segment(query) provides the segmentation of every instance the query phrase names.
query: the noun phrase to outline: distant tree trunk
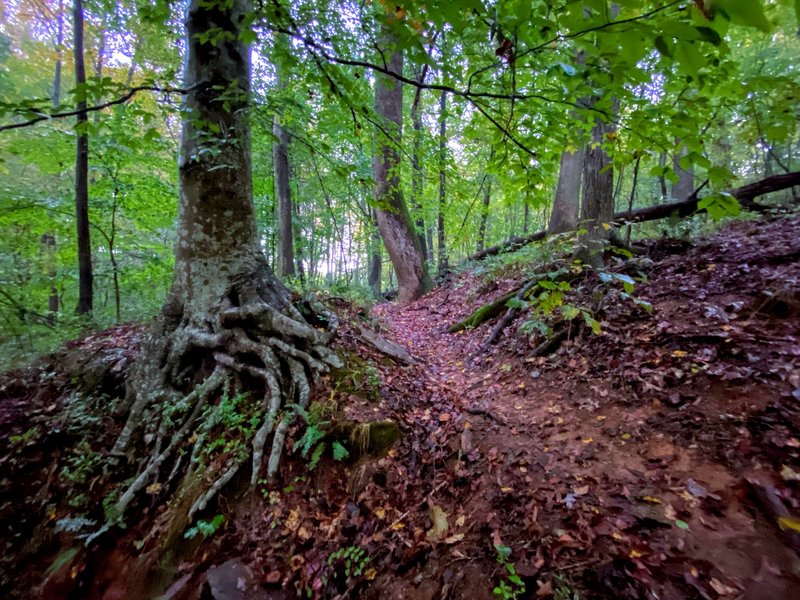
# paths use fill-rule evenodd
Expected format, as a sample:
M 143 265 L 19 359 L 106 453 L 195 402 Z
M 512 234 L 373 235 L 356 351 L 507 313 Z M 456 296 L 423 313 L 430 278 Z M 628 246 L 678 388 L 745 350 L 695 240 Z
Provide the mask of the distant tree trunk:
M 412 167 L 412 204 L 417 214 L 416 227 L 423 256 L 426 262 L 429 258 L 425 235 L 425 224 L 424 219 L 421 215 L 422 207 L 423 173 L 420 159 L 422 135 L 422 121 L 419 107 L 421 96 L 422 88 L 417 86 L 410 113 L 413 130 Z M 426 67 L 424 66 L 418 72 L 416 79 L 421 85 L 424 81 Z
M 580 206 L 580 198 L 584 153 L 584 149 L 578 149 L 573 152 L 566 150 L 562 152 L 557 186 L 553 205 L 547 231 L 552 234 L 575 230 L 577 226 Z
M 478 234 L 478 239 L 476 247 L 476 252 L 481 252 L 484 248 L 485 244 L 491 194 L 491 182 L 487 175 L 485 179 L 483 202 L 482 201 L 481 217 Z
M 64 35 L 63 0 L 59 0 L 58 11 L 56 16 L 57 20 L 56 60 L 52 93 L 51 98 L 54 108 L 60 104 L 60 96 L 62 81 L 63 51 Z
M 88 207 L 88 174 L 89 142 L 86 129 L 88 125 L 87 113 L 83 112 L 77 116 L 76 128 L 77 132 L 76 145 L 75 186 L 76 221 L 78 253 L 79 287 L 79 296 L 76 312 L 80 314 L 91 313 L 93 304 L 93 277 Z M 75 74 L 76 86 L 82 86 L 86 80 L 84 53 L 84 20 L 82 0 L 74 0 L 73 11 L 73 29 Z M 87 106 L 85 96 L 79 96 L 77 110 L 85 110 Z
M 602 266 L 602 254 L 605 243 L 610 237 L 613 229 L 610 225 L 613 220 L 613 172 L 610 159 L 601 145 L 613 128 L 597 119 L 592 130 L 592 141 L 587 149 L 584 161 L 581 221 L 587 232 L 581 240 L 578 255 L 581 260 L 596 267 Z
M 275 188 L 275 194 L 277 201 L 278 229 L 278 275 L 283 278 L 295 275 L 293 244 L 294 234 L 292 220 L 292 204 L 289 180 L 289 169 L 288 152 L 289 136 L 280 123 L 280 118 L 276 113 L 273 123 L 273 134 L 275 138 L 273 142 L 273 157 Z
M 680 166 L 680 159 L 687 154 L 686 146 L 682 146 L 680 150 L 673 157 L 673 168 L 679 179 L 677 183 L 673 184 L 672 189 L 672 197 L 676 200 L 681 200 L 689 197 L 694 190 L 694 174 L 692 166 L 687 171 Z
M 523 201 L 523 234 L 527 234 L 529 230 L 530 212 L 530 208 L 526 198 Z
M 59 299 L 58 292 L 55 286 L 55 279 L 57 275 L 56 266 L 56 237 L 51 233 L 46 233 L 41 236 L 41 252 L 46 270 L 50 288 L 48 299 L 48 323 L 54 324 L 54 314 L 58 312 L 59 308 Z
M 635 201 L 637 188 L 639 169 L 640 168 L 641 156 L 637 155 L 634 167 L 632 186 L 628 204 L 628 212 L 632 211 Z M 631 224 L 628 223 L 626 233 L 626 244 L 629 245 L 631 236 L 632 228 Z
M 374 209 L 371 212 L 372 220 L 370 236 L 368 264 L 368 284 L 375 296 L 379 296 L 381 292 L 382 266 L 381 245 L 381 240 L 380 233 L 377 227 L 377 215 Z
M 448 271 L 448 264 L 444 212 L 446 200 L 446 161 L 447 157 L 446 153 L 447 143 L 446 135 L 447 105 L 447 91 L 442 91 L 440 97 L 439 150 L 439 195 L 437 229 L 438 239 L 438 248 L 437 271 L 440 276 Z
M 400 185 L 400 159 L 396 144 L 400 142 L 402 127 L 402 84 L 386 75 L 376 74 L 376 112 L 383 131 L 377 131 L 378 138 L 373 165 L 376 185 L 377 217 L 378 226 L 398 278 L 398 298 L 400 302 L 409 302 L 417 299 L 432 288 L 432 282 L 428 273 L 418 237 L 404 201 Z M 403 57 L 401 52 L 393 50 L 388 63 L 389 72 L 402 74 Z M 393 41 L 390 35 L 383 35 L 383 41 L 391 45 Z M 393 138 L 388 139 L 384 131 Z
M 53 315 L 59 311 L 59 297 L 55 282 L 57 276 L 56 257 L 56 237 L 52 232 L 43 234 L 41 238 L 41 244 L 46 260 L 50 290 L 48 300 L 48 322 L 54 323 Z M 56 16 L 57 22 L 57 37 L 55 46 L 56 54 L 56 61 L 54 73 L 51 101 L 54 108 L 60 104 L 60 94 L 62 83 L 63 49 L 64 37 L 64 11 L 63 0 L 59 0 L 58 11 Z
M 661 196 L 661 202 L 667 202 L 669 197 L 667 187 L 666 179 L 662 172 L 658 179 L 659 181 Z M 667 156 L 665 152 L 662 152 L 659 157 L 659 165 L 662 169 L 666 166 Z

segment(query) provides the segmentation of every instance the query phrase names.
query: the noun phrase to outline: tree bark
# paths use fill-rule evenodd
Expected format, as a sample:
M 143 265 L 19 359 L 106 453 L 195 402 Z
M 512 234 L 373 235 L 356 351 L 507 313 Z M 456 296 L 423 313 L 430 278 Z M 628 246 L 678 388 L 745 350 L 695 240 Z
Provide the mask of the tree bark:
M 278 275 L 283 278 L 296 275 L 293 246 L 294 234 L 292 219 L 292 203 L 290 185 L 290 170 L 288 154 L 289 140 L 288 132 L 284 130 L 281 124 L 280 116 L 276 112 L 273 122 L 273 160 L 275 187 L 275 195 L 277 202 L 278 226 Z M 279 66 L 277 87 L 281 91 L 286 83 L 286 77 Z M 278 43 L 284 43 L 284 37 L 280 33 Z
M 573 152 L 566 150 L 562 152 L 560 164 L 559 176 L 551 214 L 548 226 L 548 233 L 555 234 L 573 230 L 577 228 L 580 205 L 580 196 L 584 155 L 583 149 L 577 149 Z
M 57 20 L 57 29 L 55 49 L 56 51 L 56 62 L 55 67 L 52 93 L 51 98 L 53 107 L 57 107 L 60 103 L 60 99 L 62 80 L 63 52 L 64 34 L 64 18 L 63 14 L 64 10 L 63 4 L 63 0 L 59 0 L 58 11 L 56 16 Z
M 673 156 L 673 168 L 679 179 L 672 187 L 672 197 L 676 200 L 688 198 L 694 190 L 694 170 L 690 167 L 687 171 L 680 166 L 680 159 L 687 154 L 686 147 L 682 146 L 679 152 Z
M 666 179 L 663 173 L 658 177 L 659 182 L 659 186 L 661 194 L 661 202 L 668 202 L 668 195 Z M 667 157 L 666 153 L 662 152 L 659 156 L 659 166 L 663 168 L 666 166 Z
M 428 274 L 419 239 L 406 206 L 400 186 L 400 159 L 396 144 L 400 142 L 402 130 L 402 85 L 387 75 L 376 74 L 376 111 L 381 130 L 377 132 L 378 139 L 373 164 L 374 176 L 376 184 L 377 221 L 380 232 L 398 278 L 398 300 L 404 303 L 417 299 L 432 288 L 432 280 Z M 391 73 L 402 74 L 403 57 L 400 51 L 392 50 L 387 66 Z M 384 46 L 392 46 L 392 40 L 390 35 L 383 35 Z
M 273 134 L 276 138 L 273 144 L 273 153 L 275 188 L 275 193 L 277 201 L 278 227 L 278 274 L 282 277 L 295 276 L 293 241 L 292 206 L 289 178 L 288 146 L 289 140 L 288 133 L 281 127 L 279 117 L 275 115 L 273 125 Z
M 114 506 L 113 514 L 120 516 L 140 490 L 169 469 L 161 467 L 169 460 L 177 470 L 182 464 L 177 452 L 192 432 L 197 433 L 187 471 L 177 495 L 188 496 L 188 503 L 172 507 L 170 535 L 180 537 L 187 521 L 206 506 L 247 460 L 248 453 L 222 457 L 216 466 L 203 468 L 202 478 L 194 473 L 203 441 L 216 423 L 214 410 L 204 410 L 229 382 L 232 389 L 256 393 L 258 428 L 241 442 L 252 445 L 251 484 L 257 482 L 267 455 L 267 478 L 276 476 L 285 438 L 295 412 L 281 410 L 287 404 L 309 405 L 311 386 L 318 376 L 343 363 L 326 347 L 336 330 L 336 317 L 314 302 L 295 307 L 290 293 L 271 272 L 259 245 L 252 194 L 249 113 L 250 97 L 250 47 L 241 39 L 242 27 L 251 8 L 247 0 L 219 3 L 191 0 L 186 13 L 186 51 L 184 115 L 179 162 L 180 200 L 173 283 L 161 316 L 130 378 L 128 419 L 111 453 L 123 453 L 133 441 L 154 446 L 143 454 L 140 470 Z M 150 425 L 151 440 L 146 436 L 133 437 L 135 432 Z M 272 435 L 272 450 L 265 455 L 265 444 Z
M 88 314 L 93 310 L 93 276 L 88 208 L 88 177 L 89 143 L 87 131 L 88 121 L 86 112 L 77 115 L 76 130 L 75 196 L 79 281 L 79 297 L 76 309 L 76 314 Z M 74 0 L 73 11 L 73 31 L 75 76 L 76 86 L 81 87 L 86 83 L 84 52 L 84 20 L 82 0 Z M 85 110 L 87 106 L 85 93 L 79 93 L 76 109 Z
M 447 91 L 442 91 L 440 97 L 439 150 L 439 194 L 437 228 L 438 253 L 437 262 L 437 272 L 440 276 L 448 271 L 448 259 L 446 243 L 445 221 L 444 213 L 446 198 L 446 153 L 447 141 L 446 137 L 447 99 Z
M 613 219 L 613 171 L 609 157 L 602 146 L 607 134 L 612 131 L 612 127 L 597 119 L 592 130 L 592 140 L 585 154 L 583 173 L 583 201 L 581 211 L 581 224 L 587 231 L 580 241 L 578 256 L 585 262 L 598 267 L 602 262 L 602 253 L 605 242 L 609 239 L 612 229 L 610 225 Z
M 429 260 L 428 251 L 425 236 L 425 223 L 422 212 L 423 173 L 420 159 L 422 135 L 422 121 L 419 107 L 420 103 L 422 88 L 418 87 L 415 91 L 414 99 L 410 111 L 413 130 L 412 169 L 411 179 L 412 187 L 412 205 L 417 213 L 416 228 L 424 260 Z M 420 84 L 424 83 L 426 67 L 422 67 L 417 76 L 417 80 Z
M 377 216 L 375 208 L 369 211 L 370 221 L 370 232 L 368 242 L 368 273 L 367 275 L 368 285 L 376 297 L 380 296 L 381 292 L 382 268 L 381 246 L 382 242 L 377 225 Z
M 481 212 L 481 217 L 478 234 L 478 238 L 476 252 L 479 253 L 483 251 L 485 243 L 491 195 L 491 182 L 486 175 L 484 190 Z

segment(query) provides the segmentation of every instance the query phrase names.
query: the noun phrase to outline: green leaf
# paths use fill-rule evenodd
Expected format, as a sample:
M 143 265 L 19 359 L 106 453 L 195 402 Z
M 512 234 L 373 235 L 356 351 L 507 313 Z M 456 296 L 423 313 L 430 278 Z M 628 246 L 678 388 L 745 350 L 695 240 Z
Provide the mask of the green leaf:
M 332 445 L 332 449 L 334 460 L 339 461 L 343 460 L 349 456 L 349 452 L 345 446 L 339 441 L 335 441 Z
M 682 529 L 687 530 L 689 529 L 689 524 L 682 520 L 676 520 L 675 523 L 676 526 Z
M 654 44 L 656 48 L 660 54 L 666 57 L 671 58 L 673 55 L 672 51 L 667 42 L 663 36 L 659 36 L 654 39 Z
M 722 43 L 722 38 L 718 32 L 714 29 L 710 27 L 702 26 L 698 26 L 696 29 L 700 36 L 702 40 L 709 42 L 716 46 Z
M 737 199 L 733 196 L 727 193 L 722 192 L 704 197 L 698 203 L 698 210 L 705 210 L 715 221 L 730 216 L 738 216 L 741 211 L 741 207 Z
M 764 32 L 769 32 L 773 27 L 766 17 L 761 0 L 715 0 L 712 4 L 713 9 L 717 9 L 725 15 L 732 23 L 748 27 L 754 27 Z

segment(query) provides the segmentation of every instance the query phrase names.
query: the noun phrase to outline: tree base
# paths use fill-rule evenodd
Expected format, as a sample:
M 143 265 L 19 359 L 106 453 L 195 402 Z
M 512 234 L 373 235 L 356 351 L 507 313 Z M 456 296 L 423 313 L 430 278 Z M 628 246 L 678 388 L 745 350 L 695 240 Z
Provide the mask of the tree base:
M 140 456 L 138 474 L 121 494 L 107 517 L 106 528 L 123 518 L 125 511 L 141 490 L 177 486 L 179 501 L 188 522 L 207 505 L 249 460 L 252 464 L 250 484 L 259 482 L 266 454 L 266 479 L 276 477 L 288 429 L 296 414 L 294 406 L 307 407 L 314 381 L 329 369 L 343 366 L 338 356 L 327 347 L 338 327 L 338 319 L 316 301 L 293 304 L 287 290 L 271 274 L 260 269 L 250 277 L 239 278 L 215 305 L 201 309 L 181 310 L 177 319 L 167 311 L 146 346 L 128 384 L 128 418 L 111 454 Z M 184 474 L 193 476 L 195 484 L 187 485 Z

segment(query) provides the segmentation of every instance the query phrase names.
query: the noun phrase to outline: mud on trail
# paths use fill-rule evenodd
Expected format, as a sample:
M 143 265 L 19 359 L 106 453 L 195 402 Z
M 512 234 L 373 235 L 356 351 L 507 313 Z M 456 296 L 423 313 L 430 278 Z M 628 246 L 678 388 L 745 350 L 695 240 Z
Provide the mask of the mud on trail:
M 388 452 L 350 462 L 324 456 L 313 472 L 299 451 L 288 453 L 279 485 L 232 495 L 204 517 L 224 514 L 225 522 L 214 535 L 186 543 L 160 573 L 170 598 L 221 597 L 251 580 L 263 598 L 432 598 L 761 599 L 800 598 L 800 218 L 735 223 L 695 245 L 665 239 L 648 244 L 646 256 L 618 267 L 646 281 L 635 286 L 634 297 L 653 306 L 652 315 L 612 290 L 598 305 L 596 275 L 573 285 L 573 300 L 593 304 L 603 335 L 580 330 L 548 356 L 533 356 L 542 339 L 518 332 L 524 313 L 488 351 L 478 352 L 494 323 L 453 335 L 446 328 L 521 283 L 522 272 L 512 269 L 482 278 L 471 272 L 455 276 L 423 299 L 407 306 L 379 304 L 368 318 L 342 302 L 343 326 L 337 343 L 350 368 L 321 382 L 316 400 L 340 408 L 326 417 L 333 421 L 397 421 L 402 437 Z M 111 366 L 98 381 L 75 381 L 61 358 L 45 369 L 7 374 L 0 384 L 0 523 L 6 543 L 2 565 L 4 590 L 23 598 L 35 587 L 42 596 L 100 598 L 148 597 L 137 584 L 136 560 L 154 550 L 151 539 L 167 490 L 151 489 L 124 532 L 65 557 L 83 531 L 55 533 L 56 523 L 65 518 L 99 520 L 98 507 L 116 475 L 88 468 L 80 484 L 76 454 L 104 456 L 121 426 L 112 415 L 87 424 L 89 435 L 70 427 L 75 388 L 98 386 L 113 398 L 135 353 L 139 329 L 127 326 L 75 342 L 80 355 Z M 415 365 L 392 359 L 365 342 L 358 328 L 367 321 L 412 353 Z M 223 582 L 245 564 L 248 575 Z M 75 487 L 83 485 L 88 499 L 75 499 Z

